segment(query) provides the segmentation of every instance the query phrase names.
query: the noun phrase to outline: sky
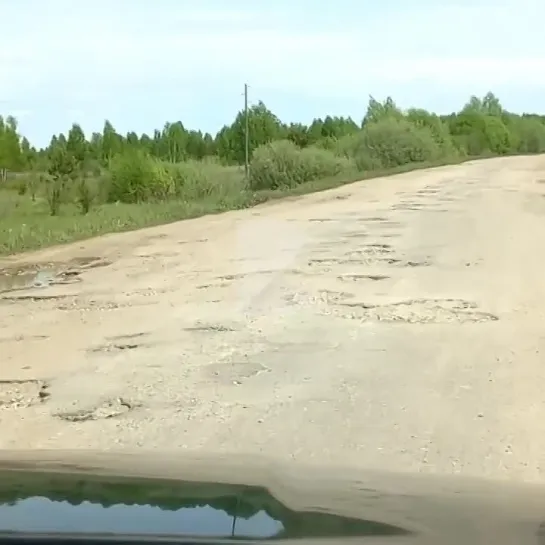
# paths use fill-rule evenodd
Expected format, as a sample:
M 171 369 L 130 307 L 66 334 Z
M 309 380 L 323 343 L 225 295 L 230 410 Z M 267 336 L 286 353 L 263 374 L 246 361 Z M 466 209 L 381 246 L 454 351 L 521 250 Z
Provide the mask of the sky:
M 230 123 L 243 105 L 243 84 L 248 83 L 250 105 L 262 101 L 284 121 L 307 122 L 326 115 L 349 115 L 361 122 L 371 95 L 380 100 L 390 95 L 403 108 L 417 106 L 444 113 L 459 109 L 472 94 L 481 96 L 491 89 L 508 110 L 545 113 L 545 1 L 536 0 L 341 0 L 320 3 L 315 0 L 277 0 L 270 2 L 243 0 L 93 0 L 0 0 L 3 27 L 0 36 L 0 115 L 15 115 L 22 133 L 36 146 L 46 145 L 53 133 L 66 132 L 75 121 L 88 133 L 101 130 L 107 118 L 119 132 L 151 132 L 169 122 L 181 120 L 187 128 L 213 132 Z

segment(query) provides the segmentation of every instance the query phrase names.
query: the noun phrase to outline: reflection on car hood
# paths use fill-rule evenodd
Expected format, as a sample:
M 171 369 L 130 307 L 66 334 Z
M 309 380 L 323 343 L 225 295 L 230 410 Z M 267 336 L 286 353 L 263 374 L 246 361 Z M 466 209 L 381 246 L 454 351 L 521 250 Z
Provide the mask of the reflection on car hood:
M 0 533 L 101 534 L 152 536 L 188 536 L 261 540 L 300 540 L 338 543 L 345 539 L 366 543 L 382 543 L 545 544 L 541 517 L 545 517 L 545 491 L 541 486 L 471 480 L 455 476 L 407 475 L 301 465 L 296 463 L 280 464 L 264 458 L 247 457 L 185 456 L 180 454 L 71 452 L 51 451 L 14 452 L 4 451 L 0 454 Z

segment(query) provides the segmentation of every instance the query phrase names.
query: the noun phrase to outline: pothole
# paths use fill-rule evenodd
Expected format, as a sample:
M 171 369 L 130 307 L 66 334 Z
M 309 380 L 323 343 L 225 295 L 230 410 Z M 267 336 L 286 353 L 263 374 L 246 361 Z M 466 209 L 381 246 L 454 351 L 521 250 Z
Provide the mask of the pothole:
M 386 220 L 379 223 L 371 225 L 370 228 L 374 227 L 374 228 L 378 229 L 399 228 L 403 226 L 402 222 L 391 220 Z
M 180 254 L 176 252 L 163 251 L 157 250 L 159 251 L 154 252 L 135 254 L 135 257 L 141 258 L 145 260 L 150 259 L 155 259 L 164 258 L 166 259 L 179 257 Z
M 55 306 L 56 310 L 67 312 L 72 312 L 76 311 L 83 312 L 111 311 L 123 308 L 132 308 L 150 306 L 154 304 L 148 296 L 144 296 L 140 293 L 135 292 L 122 294 L 126 297 L 126 301 L 99 300 L 82 298 L 72 295 L 63 297 L 66 301 Z M 138 300 L 133 296 L 141 296 Z
M 35 379 L 15 380 L 0 380 L 0 409 L 18 409 L 30 407 L 43 402 L 47 400 L 50 396 L 48 389 L 48 385 L 45 381 Z
M 393 247 L 389 244 L 385 243 L 369 243 L 371 244 L 367 244 L 366 247 L 371 248 L 373 248 L 383 250 L 391 249 Z
M 366 222 L 383 222 L 388 221 L 388 218 L 380 216 L 372 216 L 370 217 L 363 217 L 359 218 L 359 221 Z
M 393 205 L 392 210 L 416 211 L 422 211 L 427 209 L 424 205 L 419 205 L 413 204 L 415 205 L 407 204 L 402 204 L 398 205 Z
M 293 304 L 300 304 L 304 303 L 309 304 L 333 304 L 345 301 L 356 296 L 349 292 L 342 292 L 330 290 L 321 290 L 314 294 L 313 293 L 301 292 L 285 296 L 285 300 Z
M 193 243 L 203 243 L 208 242 L 208 239 L 206 238 L 201 238 L 203 239 L 187 240 L 180 240 L 176 242 L 181 245 Z
M 368 258 L 377 256 L 388 255 L 393 252 L 391 245 L 387 244 L 380 244 L 368 244 L 364 246 L 360 249 L 350 251 L 345 253 L 345 256 L 351 257 L 355 256 L 363 258 Z
M 211 364 L 205 367 L 205 373 L 210 377 L 216 381 L 236 385 L 240 385 L 244 381 L 264 373 L 269 373 L 271 369 L 259 363 L 249 362 L 234 362 L 226 363 L 219 363 Z
M 99 257 L 77 257 L 79 258 L 74 258 L 68 261 L 66 265 L 70 268 L 90 269 L 108 266 L 112 264 L 112 261 Z
M 37 302 L 46 301 L 62 300 L 66 300 L 74 296 L 71 295 L 55 294 L 21 294 L 23 295 L 3 296 L 0 297 L 0 301 L 14 302 L 23 301 Z
M 157 240 L 162 240 L 167 238 L 169 236 L 165 233 L 161 233 L 159 234 L 153 235 L 146 238 L 146 241 L 151 242 Z
M 0 270 L 0 293 L 12 292 L 24 290 L 31 288 L 38 288 L 50 285 L 57 273 L 54 269 L 46 269 L 23 268 L 19 269 L 4 269 Z
M 342 262 L 341 261 L 340 259 L 333 258 L 318 258 L 314 259 L 309 259 L 308 264 L 312 266 L 312 265 L 333 266 L 338 264 Z
M 199 285 L 194 289 L 203 290 L 214 288 L 225 288 L 230 287 L 230 283 L 226 281 L 226 282 L 215 283 L 209 284 L 204 284 Z
M 341 236 L 344 238 L 365 238 L 369 236 L 369 233 L 366 231 L 356 231 L 352 232 L 346 233 Z
M 339 303 L 339 307 L 350 308 L 349 312 L 339 311 L 342 317 L 367 321 L 397 322 L 427 324 L 432 323 L 475 323 L 497 321 L 498 317 L 491 313 L 480 311 L 475 303 L 458 299 L 413 299 L 383 305 L 369 304 L 361 302 L 347 302 Z
M 0 269 L 0 292 L 9 292 L 25 290 L 36 288 L 43 288 L 54 285 L 70 284 L 82 281 L 80 275 L 82 270 L 110 265 L 113 262 L 97 257 L 83 257 L 72 259 L 66 262 L 51 262 L 23 265 L 19 267 L 9 267 Z
M 308 261 L 308 266 L 312 268 L 321 268 L 322 272 L 329 272 L 337 266 L 350 266 L 352 269 L 362 267 L 371 267 L 384 265 L 399 266 L 419 266 L 414 262 L 405 262 L 397 258 L 387 257 L 392 251 L 388 249 L 380 248 L 370 248 L 361 250 L 353 250 L 345 254 L 345 258 L 330 258 L 312 259 Z
M 384 264 L 396 267 L 424 267 L 431 266 L 431 262 L 427 260 L 418 261 L 414 260 L 403 260 L 396 258 L 380 258 L 376 260 Z
M 149 346 L 149 345 L 141 343 L 128 341 L 130 342 L 121 342 L 107 343 L 103 344 L 93 347 L 87 349 L 87 353 L 114 353 L 118 352 L 129 351 Z
M 342 292 L 330 290 L 320 290 L 317 295 L 317 297 L 321 302 L 330 303 L 335 303 L 353 298 L 355 295 L 349 292 Z
M 129 341 L 133 340 L 137 338 L 141 338 L 149 334 L 146 332 L 138 332 L 134 333 L 121 335 L 117 335 L 108 337 L 106 338 L 110 341 L 122 342 Z
M 414 261 L 410 260 L 404 263 L 404 266 L 409 267 L 426 267 L 431 265 L 431 262 L 427 260 L 418 261 Z
M 88 409 L 81 409 L 73 411 L 64 411 L 53 414 L 57 418 L 69 422 L 83 422 L 88 421 L 109 419 L 122 416 L 140 406 L 130 402 L 120 397 L 108 400 L 98 405 Z
M 243 279 L 250 276 L 261 275 L 269 275 L 278 272 L 273 270 L 257 270 L 255 271 L 251 271 L 244 273 L 227 274 L 227 275 L 218 276 L 217 279 L 221 281 L 231 281 Z
M 196 324 L 196 325 L 183 328 L 185 331 L 202 332 L 218 332 L 216 333 L 225 332 L 233 332 L 237 330 L 232 327 L 221 324 Z
M 319 201 L 321 203 L 327 203 L 331 202 L 335 200 L 346 200 L 348 199 L 353 195 L 349 194 L 343 194 L 341 195 L 337 195 L 333 197 L 328 197 Z
M 81 272 L 76 270 L 69 270 L 65 271 L 62 271 L 59 273 L 50 281 L 49 285 L 60 285 L 77 283 L 82 281 Z
M 32 335 L 19 334 L 8 337 L 0 337 L 0 343 L 7 342 L 22 342 L 26 341 L 28 342 L 35 341 L 48 340 L 50 337 L 46 335 L 38 335 L 40 334 Z
M 390 276 L 382 274 L 346 274 L 344 275 L 338 276 L 338 279 L 344 282 L 356 282 L 364 280 L 379 281 L 385 280 L 391 278 Z

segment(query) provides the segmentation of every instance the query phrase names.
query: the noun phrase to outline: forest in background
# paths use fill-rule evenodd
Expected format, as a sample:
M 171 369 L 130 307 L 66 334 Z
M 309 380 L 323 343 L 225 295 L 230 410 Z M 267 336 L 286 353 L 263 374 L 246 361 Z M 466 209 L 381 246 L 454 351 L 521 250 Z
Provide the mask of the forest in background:
M 261 102 L 238 114 L 232 124 L 224 127 L 215 135 L 187 129 L 181 122 L 168 123 L 154 134 L 118 133 L 110 122 L 106 121 L 102 132 L 87 135 L 77 123 L 65 134 L 54 135 L 46 148 L 36 150 L 18 130 L 14 117 L 0 118 L 0 254 L 10 254 L 111 232 L 129 230 L 254 205 L 272 198 L 320 190 L 371 177 L 423 167 L 460 162 L 468 159 L 517 154 L 545 153 L 545 116 L 534 114 L 515 114 L 504 110 L 497 96 L 489 92 L 484 98 L 473 97 L 456 113 L 441 116 L 420 108 L 401 110 L 391 97 L 381 102 L 371 98 L 362 120 L 327 116 L 308 125 L 283 122 Z M 246 125 L 248 129 L 249 173 L 245 176 Z

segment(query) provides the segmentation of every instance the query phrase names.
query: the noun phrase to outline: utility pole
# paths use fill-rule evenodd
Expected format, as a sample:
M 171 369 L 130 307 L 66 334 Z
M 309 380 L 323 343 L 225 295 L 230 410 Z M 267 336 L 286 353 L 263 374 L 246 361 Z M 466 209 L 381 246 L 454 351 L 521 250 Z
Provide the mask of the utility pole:
M 248 86 L 246 83 L 244 86 L 244 101 L 245 123 L 245 175 L 247 182 L 249 179 L 249 123 L 248 100 Z

